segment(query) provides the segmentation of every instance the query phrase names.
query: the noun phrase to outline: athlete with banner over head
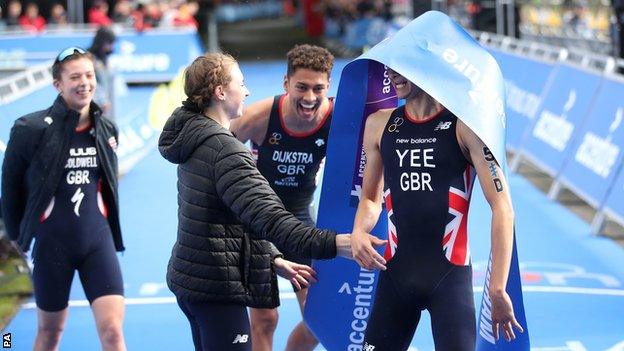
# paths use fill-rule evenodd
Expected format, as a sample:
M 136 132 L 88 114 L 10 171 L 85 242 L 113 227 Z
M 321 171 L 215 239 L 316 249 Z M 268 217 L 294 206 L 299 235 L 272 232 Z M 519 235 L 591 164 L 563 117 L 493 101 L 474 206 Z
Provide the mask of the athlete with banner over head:
M 355 297 L 353 316 L 348 316 L 349 327 L 334 326 L 334 330 L 347 330 L 338 342 L 322 332 L 321 319 L 314 311 L 316 294 L 328 298 L 324 291 L 344 291 L 336 288 L 354 280 L 335 267 L 315 266 L 321 280 L 310 293 L 306 319 L 323 344 L 346 345 L 352 350 L 406 350 L 409 346 L 423 309 L 430 311 L 435 350 L 529 350 L 514 239 L 514 214 L 505 174 L 503 80 L 495 60 L 460 27 L 445 15 L 434 11 L 425 14 L 345 67 L 341 79 L 327 157 L 327 171 L 333 171 L 335 155 L 344 151 L 333 149 L 334 133 L 344 126 L 364 128 L 363 143 L 366 161 L 352 236 L 353 255 L 365 273 L 370 270 L 385 269 L 380 273 L 372 311 Z M 492 209 L 491 252 L 479 320 L 475 322 L 471 264 L 467 235 L 467 218 L 471 192 L 475 176 L 479 178 L 485 197 Z M 392 86 L 398 98 L 406 100 L 405 106 L 380 110 L 369 115 L 354 116 L 350 103 L 363 100 L 357 95 L 378 86 L 381 81 Z M 388 218 L 388 243 L 383 260 L 373 247 L 363 240 L 376 224 L 381 210 L 383 192 Z M 323 183 L 323 189 L 336 192 L 345 179 L 333 179 Z M 324 206 L 330 203 L 322 197 L 319 218 L 320 225 L 326 226 Z M 339 215 L 332 200 L 331 216 Z M 339 165 L 349 161 L 341 157 Z
M 325 156 L 334 100 L 327 97 L 334 57 L 327 49 L 317 46 L 304 44 L 293 47 L 287 54 L 287 71 L 283 83 L 285 94 L 267 98 L 253 104 L 245 109 L 242 117 L 232 120 L 231 130 L 242 143 L 251 140 L 257 155 L 258 170 L 265 177 L 288 211 L 294 214 L 298 219 L 311 226 L 315 225 L 310 213 L 310 207 L 316 187 L 316 178 Z M 278 313 L 276 308 L 252 308 L 250 315 L 254 342 L 253 351 L 267 351 L 272 350 L 273 335 L 277 326 Z M 288 339 L 286 350 L 313 350 L 319 343 L 302 320 L 293 330 Z M 299 305 L 302 310 L 306 299 L 308 288 L 293 285 Z M 285 253 L 286 260 L 310 266 L 312 260 Z
M 468 246 L 467 220 L 471 192 L 476 173 L 486 198 L 492 209 L 492 249 L 493 265 L 489 289 L 492 304 L 493 332 L 497 339 L 500 331 L 508 341 L 516 338 L 512 327 L 524 331 L 515 318 L 511 301 L 505 289 L 513 241 L 513 210 L 506 180 L 501 169 L 487 146 L 457 117 L 415 84 L 391 69 L 388 75 L 398 97 L 406 101 L 405 105 L 393 110 L 384 108 L 367 118 L 364 137 L 364 147 L 367 158 L 361 196 L 354 224 L 352 247 L 355 260 L 366 269 L 386 268 L 383 263 L 375 259 L 378 254 L 365 236 L 374 226 L 381 211 L 382 192 L 389 217 L 389 240 L 384 255 L 387 267 L 380 275 L 373 309 L 368 324 L 364 345 L 375 346 L 374 350 L 402 350 L 408 347 L 424 309 L 430 312 L 436 350 L 445 351 L 474 350 L 476 329 L 472 284 L 472 270 Z

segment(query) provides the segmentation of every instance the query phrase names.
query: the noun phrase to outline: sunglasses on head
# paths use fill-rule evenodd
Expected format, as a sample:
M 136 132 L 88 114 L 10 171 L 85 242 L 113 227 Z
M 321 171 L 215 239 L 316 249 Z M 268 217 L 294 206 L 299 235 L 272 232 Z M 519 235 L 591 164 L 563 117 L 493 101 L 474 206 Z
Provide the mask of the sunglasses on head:
M 70 56 L 77 54 L 85 54 L 86 52 L 87 51 L 79 47 L 69 47 L 60 52 L 56 59 L 58 62 L 62 62 Z

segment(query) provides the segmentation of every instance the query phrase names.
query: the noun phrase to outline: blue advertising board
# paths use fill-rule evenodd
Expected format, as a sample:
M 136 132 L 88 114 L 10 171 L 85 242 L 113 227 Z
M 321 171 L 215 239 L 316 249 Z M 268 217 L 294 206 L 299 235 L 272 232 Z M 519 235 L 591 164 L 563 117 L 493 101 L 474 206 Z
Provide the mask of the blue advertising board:
M 541 106 L 534 122 L 523 138 L 522 147 L 522 155 L 529 159 L 547 173 L 554 176 L 560 171 L 568 155 L 569 150 L 578 134 L 578 130 L 589 111 L 601 82 L 601 76 L 563 64 L 559 64 L 553 73 L 552 83 L 544 96 Z
M 56 90 L 50 85 L 34 91 L 27 96 L 6 104 L 0 104 L 0 158 L 4 158 L 4 153 L 9 137 L 10 132 L 15 120 L 25 114 L 39 110 L 42 110 L 50 106 L 58 94 Z
M 397 106 L 397 98 L 388 78 L 387 68 L 376 62 L 359 61 L 349 64 L 350 75 L 342 74 L 328 143 L 328 149 L 319 208 L 318 226 L 322 228 L 332 228 L 339 232 L 351 232 L 361 191 L 364 167 L 366 160 L 362 145 L 365 121 L 370 114 L 381 108 L 393 108 Z M 339 258 L 331 261 L 314 261 L 314 267 L 322 278 L 319 283 L 311 286 L 305 306 L 305 318 L 319 340 L 326 349 L 331 350 L 361 349 L 368 318 L 373 304 L 378 272 L 361 268 L 353 261 Z M 387 236 L 387 220 L 384 212 L 373 230 L 375 234 L 382 238 Z M 326 306 L 333 306 L 329 320 L 327 313 L 317 313 L 326 310 Z M 323 274 L 323 272 L 340 272 L 343 274 Z M 369 77 L 366 83 L 362 84 L 362 77 Z
M 553 70 L 554 65 L 545 61 L 541 61 L 515 55 L 496 50 L 490 49 L 489 51 L 495 58 L 499 64 L 505 81 L 506 95 L 506 110 L 507 120 L 506 133 L 507 131 L 506 142 L 507 148 L 513 151 L 520 147 L 520 143 L 525 130 L 531 125 L 533 120 L 537 114 L 541 101 L 541 96 L 547 82 Z
M 605 204 L 605 210 L 608 215 L 617 219 L 620 224 L 624 225 L 624 168 L 621 164 L 619 174 L 616 178 L 615 182 L 612 186 Z
M 624 84 L 620 81 L 605 79 L 593 104 L 586 122 L 580 127 L 578 140 L 570 150 L 570 155 L 561 173 L 561 182 L 572 189 L 590 204 L 596 208 L 602 204 L 609 189 L 617 174 L 618 168 L 622 161 L 623 157 L 621 150 L 624 146 L 624 101 L 613 97 L 624 96 Z
M 204 52 L 196 31 L 192 29 L 153 30 L 144 32 L 125 31 L 118 34 L 113 53 L 109 59 L 111 68 L 129 82 L 161 82 L 170 81 L 180 70 Z M 14 67 L 26 67 L 53 60 L 60 50 L 69 46 L 79 46 L 87 49 L 91 44 L 94 32 L 82 32 L 80 33 L 48 34 L 44 36 L 28 35 L 7 35 L 0 37 L 0 57 L 5 64 Z

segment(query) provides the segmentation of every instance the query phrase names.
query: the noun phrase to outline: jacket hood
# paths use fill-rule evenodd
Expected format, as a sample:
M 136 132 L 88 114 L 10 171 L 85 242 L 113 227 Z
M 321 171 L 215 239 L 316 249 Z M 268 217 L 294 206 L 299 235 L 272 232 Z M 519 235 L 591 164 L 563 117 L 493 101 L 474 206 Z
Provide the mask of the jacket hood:
M 200 145 L 209 137 L 218 134 L 228 134 L 230 133 L 214 120 L 201 114 L 197 106 L 185 100 L 182 107 L 177 108 L 168 119 L 159 138 L 159 151 L 164 158 L 173 163 L 178 164 L 186 162 L 197 148 Z

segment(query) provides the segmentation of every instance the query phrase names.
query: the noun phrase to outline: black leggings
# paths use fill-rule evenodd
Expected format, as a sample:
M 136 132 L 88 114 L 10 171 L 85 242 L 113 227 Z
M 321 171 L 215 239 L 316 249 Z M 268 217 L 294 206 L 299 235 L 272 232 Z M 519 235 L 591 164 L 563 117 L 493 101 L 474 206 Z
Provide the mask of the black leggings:
M 196 351 L 251 351 L 251 336 L 250 325 L 246 307 L 238 305 L 206 302 L 200 303 L 194 303 L 177 298 L 178 304 L 190 322 L 194 346 Z
M 373 346 L 375 351 L 392 351 L 407 350 L 410 344 L 420 319 L 422 309 L 427 309 L 431 316 L 431 324 L 436 351 L 474 351 L 475 347 L 476 330 L 475 311 L 472 287 L 472 272 L 470 266 L 462 267 L 456 266 L 450 268 L 430 294 L 422 295 L 412 289 L 406 289 L 390 275 L 385 271 L 381 272 L 377 288 L 374 305 L 365 335 L 365 344 Z

